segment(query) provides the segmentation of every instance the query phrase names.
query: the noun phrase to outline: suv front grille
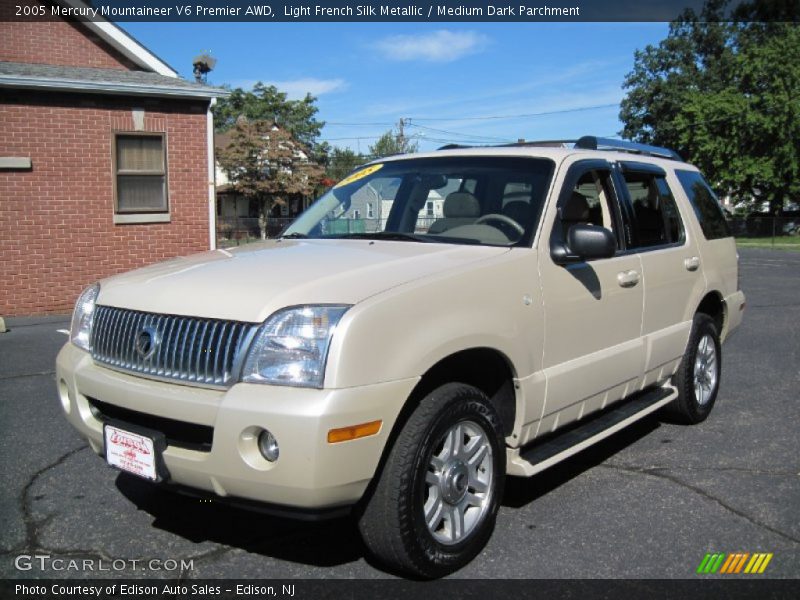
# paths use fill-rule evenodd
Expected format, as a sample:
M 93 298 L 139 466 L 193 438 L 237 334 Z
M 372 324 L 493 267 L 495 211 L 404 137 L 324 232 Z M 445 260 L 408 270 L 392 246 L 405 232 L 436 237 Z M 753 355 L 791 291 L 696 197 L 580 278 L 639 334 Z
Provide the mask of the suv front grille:
M 157 314 L 97 305 L 91 339 L 92 355 L 95 361 L 118 369 L 148 376 L 201 385 L 225 386 L 231 383 L 242 351 L 250 333 L 255 331 L 257 325 L 241 322 Z

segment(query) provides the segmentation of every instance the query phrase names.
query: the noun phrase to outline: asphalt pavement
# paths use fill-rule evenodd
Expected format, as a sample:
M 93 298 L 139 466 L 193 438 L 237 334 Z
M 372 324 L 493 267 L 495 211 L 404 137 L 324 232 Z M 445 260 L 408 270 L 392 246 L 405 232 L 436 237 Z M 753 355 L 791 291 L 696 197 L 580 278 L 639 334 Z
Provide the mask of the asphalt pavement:
M 480 556 L 452 577 L 469 578 L 692 578 L 706 552 L 768 552 L 774 555 L 763 577 L 800 578 L 800 253 L 741 250 L 741 282 L 748 299 L 744 323 L 723 348 L 723 376 L 716 407 L 706 423 L 687 427 L 649 418 L 532 479 L 509 479 L 492 540 Z M 65 421 L 55 392 L 54 359 L 66 336 L 68 317 L 9 319 L 10 332 L 0 335 L 0 515 L 0 578 L 60 577 L 307 578 L 392 578 L 368 558 L 352 521 L 344 519 L 314 524 L 276 518 L 166 493 L 107 467 Z M 19 555 L 50 556 L 46 559 L 18 559 Z

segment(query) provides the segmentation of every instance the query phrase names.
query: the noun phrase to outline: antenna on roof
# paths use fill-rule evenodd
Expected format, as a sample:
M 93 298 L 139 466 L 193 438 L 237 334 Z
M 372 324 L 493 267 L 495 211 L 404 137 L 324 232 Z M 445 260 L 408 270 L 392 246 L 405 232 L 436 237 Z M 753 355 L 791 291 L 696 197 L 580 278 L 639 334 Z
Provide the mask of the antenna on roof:
M 210 53 L 210 51 L 203 51 L 193 59 L 193 73 L 197 83 L 205 84 L 207 81 L 207 74 L 214 69 L 217 61 Z

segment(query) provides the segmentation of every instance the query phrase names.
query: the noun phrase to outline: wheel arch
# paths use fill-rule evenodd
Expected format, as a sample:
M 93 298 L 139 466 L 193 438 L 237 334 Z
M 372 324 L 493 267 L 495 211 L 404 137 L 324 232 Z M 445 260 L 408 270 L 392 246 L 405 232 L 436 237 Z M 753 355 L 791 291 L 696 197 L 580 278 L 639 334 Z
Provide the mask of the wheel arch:
M 727 308 L 721 293 L 715 290 L 708 293 L 703 297 L 694 314 L 701 313 L 706 314 L 712 318 L 717 326 L 718 334 L 722 337 L 727 318 Z
M 506 354 L 494 348 L 484 347 L 473 347 L 454 352 L 440 359 L 425 371 L 407 398 L 394 423 L 385 443 L 375 474 L 362 499 L 356 506 L 356 514 L 361 511 L 373 493 L 375 485 L 383 470 L 388 456 L 400 433 L 411 415 L 426 395 L 438 387 L 446 383 L 457 382 L 471 385 L 479 389 L 487 395 L 500 416 L 504 436 L 510 436 L 513 432 L 518 409 L 517 404 L 518 400 L 515 382 L 516 372 L 512 363 Z
M 512 433 L 517 412 L 517 396 L 514 381 L 516 373 L 512 363 L 506 355 L 497 349 L 486 347 L 476 347 L 458 351 L 439 360 L 424 373 L 407 400 L 404 410 L 412 410 L 424 396 L 441 385 L 452 382 L 462 383 L 476 387 L 488 396 L 497 411 L 503 425 L 504 435 L 508 436 Z

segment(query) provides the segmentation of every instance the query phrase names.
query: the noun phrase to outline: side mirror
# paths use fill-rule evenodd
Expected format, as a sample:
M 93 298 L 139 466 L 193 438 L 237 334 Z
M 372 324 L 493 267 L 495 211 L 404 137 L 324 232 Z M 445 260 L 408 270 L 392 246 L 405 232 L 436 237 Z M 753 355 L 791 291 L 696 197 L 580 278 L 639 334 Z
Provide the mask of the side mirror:
M 556 264 L 567 264 L 587 260 L 607 258 L 613 257 L 616 251 L 616 240 L 613 233 L 609 230 L 600 226 L 584 224 L 576 224 L 569 229 L 566 244 L 557 244 L 551 250 L 551 255 Z

